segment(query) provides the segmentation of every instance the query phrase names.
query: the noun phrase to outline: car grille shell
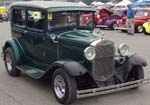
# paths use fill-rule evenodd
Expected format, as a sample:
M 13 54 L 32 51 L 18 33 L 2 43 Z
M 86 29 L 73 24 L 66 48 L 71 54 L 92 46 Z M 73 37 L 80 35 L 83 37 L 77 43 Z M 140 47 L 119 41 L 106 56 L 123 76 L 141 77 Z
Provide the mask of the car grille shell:
M 104 40 L 96 44 L 95 48 L 96 52 L 96 56 L 94 60 L 92 61 L 93 69 L 93 76 L 95 80 L 101 81 L 105 81 L 112 77 L 114 73 L 114 51 L 115 53 L 114 43 L 108 40 Z

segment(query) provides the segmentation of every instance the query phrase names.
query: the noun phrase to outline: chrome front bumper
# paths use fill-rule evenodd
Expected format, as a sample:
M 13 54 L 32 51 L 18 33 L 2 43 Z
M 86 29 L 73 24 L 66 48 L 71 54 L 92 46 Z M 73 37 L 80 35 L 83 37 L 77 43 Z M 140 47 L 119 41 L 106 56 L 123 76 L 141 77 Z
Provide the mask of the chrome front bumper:
M 146 78 L 144 79 L 138 80 L 125 83 L 114 85 L 104 87 L 91 89 L 77 91 L 77 98 L 82 98 L 94 96 L 106 94 L 115 92 L 129 89 L 138 87 L 143 85 L 146 84 L 150 83 L 150 78 Z

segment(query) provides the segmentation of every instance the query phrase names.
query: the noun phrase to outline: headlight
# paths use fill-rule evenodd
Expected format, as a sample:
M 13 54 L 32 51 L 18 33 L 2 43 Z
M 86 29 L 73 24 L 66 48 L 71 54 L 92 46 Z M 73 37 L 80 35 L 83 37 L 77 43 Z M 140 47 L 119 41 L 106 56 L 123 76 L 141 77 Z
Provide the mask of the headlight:
M 86 59 L 91 60 L 93 60 L 94 59 L 96 55 L 95 48 L 93 47 L 88 47 L 84 50 L 84 54 L 86 58 Z
M 127 56 L 129 53 L 129 48 L 127 44 L 121 44 L 118 49 L 119 54 L 122 56 Z

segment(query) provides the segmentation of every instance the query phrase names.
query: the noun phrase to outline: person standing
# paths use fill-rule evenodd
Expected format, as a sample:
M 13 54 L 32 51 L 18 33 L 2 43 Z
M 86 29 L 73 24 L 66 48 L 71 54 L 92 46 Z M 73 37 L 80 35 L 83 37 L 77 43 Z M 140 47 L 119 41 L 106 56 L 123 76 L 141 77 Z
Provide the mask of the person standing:
M 128 4 L 127 7 L 128 7 L 127 14 L 127 19 L 126 23 L 128 34 L 133 35 L 134 33 L 134 19 L 135 11 L 136 10 L 132 9 L 131 5 Z

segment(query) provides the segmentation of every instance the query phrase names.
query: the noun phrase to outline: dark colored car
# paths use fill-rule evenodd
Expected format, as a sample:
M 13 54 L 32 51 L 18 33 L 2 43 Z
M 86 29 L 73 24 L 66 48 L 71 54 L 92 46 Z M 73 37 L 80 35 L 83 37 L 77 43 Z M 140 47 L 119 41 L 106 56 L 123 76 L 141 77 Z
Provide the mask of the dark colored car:
M 11 23 L 11 34 L 12 38 L 6 41 L 3 47 L 2 52 L 3 57 L 6 69 L 9 75 L 15 77 L 19 76 L 22 72 L 35 79 L 38 79 L 47 77 L 51 81 L 52 85 L 52 89 L 57 100 L 59 102 L 66 105 L 72 102 L 77 98 L 81 98 L 99 95 L 132 88 L 137 88 L 142 85 L 148 83 L 149 78 L 144 78 L 144 71 L 143 67 L 147 65 L 147 63 L 144 59 L 139 56 L 135 54 L 130 54 L 128 46 L 125 44 L 121 44 L 116 52 L 114 42 L 103 38 L 101 34 L 94 32 L 94 15 L 95 9 L 88 6 L 84 6 L 74 3 L 66 2 L 44 1 L 32 1 L 30 2 L 17 2 L 11 5 L 10 11 Z M 91 14 L 91 23 L 86 25 L 85 25 L 82 18 L 85 14 Z
M 106 17 L 102 19 L 101 20 L 97 26 L 95 27 L 100 27 L 102 29 L 107 28 L 115 30 L 117 26 L 117 20 L 118 20 L 124 17 L 125 15 L 126 17 L 126 9 L 121 9 L 123 10 L 115 10 L 114 15 L 113 13 L 110 17 Z
M 136 12 L 134 20 L 135 33 L 136 32 L 140 33 L 144 31 L 143 24 L 149 20 L 150 18 L 150 8 L 139 8 L 141 9 L 137 9 Z M 121 30 L 122 31 L 126 31 L 127 30 L 126 25 L 126 17 L 121 18 L 123 19 L 118 20 L 117 25 L 117 29 Z

